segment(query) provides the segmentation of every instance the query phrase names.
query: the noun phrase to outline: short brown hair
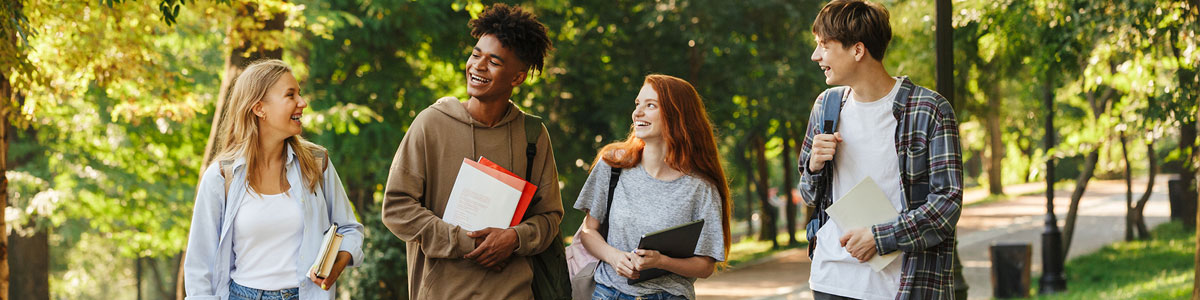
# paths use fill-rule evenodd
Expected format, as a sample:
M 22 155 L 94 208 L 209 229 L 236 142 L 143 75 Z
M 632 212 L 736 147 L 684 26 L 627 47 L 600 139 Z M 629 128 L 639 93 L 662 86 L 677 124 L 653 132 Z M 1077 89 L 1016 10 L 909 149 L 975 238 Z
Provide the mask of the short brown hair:
M 828 40 L 838 41 L 848 48 L 858 42 L 862 42 L 870 55 L 882 62 L 887 47 L 892 37 L 892 31 L 890 25 L 890 14 L 882 5 L 864 0 L 833 0 L 820 11 L 813 24 L 812 32 L 820 37 L 823 41 Z

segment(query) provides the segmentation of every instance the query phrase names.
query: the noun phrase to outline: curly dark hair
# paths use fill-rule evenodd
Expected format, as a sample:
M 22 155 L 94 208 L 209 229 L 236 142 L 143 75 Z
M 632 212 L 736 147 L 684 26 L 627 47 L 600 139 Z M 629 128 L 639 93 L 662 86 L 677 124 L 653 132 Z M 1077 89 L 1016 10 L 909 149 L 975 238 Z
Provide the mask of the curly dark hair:
M 504 47 L 513 51 L 519 59 L 528 64 L 529 68 L 538 72 L 542 71 L 545 56 L 553 49 L 552 43 L 548 37 L 546 26 L 538 21 L 536 16 L 532 13 L 515 6 L 511 6 L 501 3 L 496 3 L 486 10 L 476 19 L 469 22 L 472 36 L 477 39 L 485 35 L 494 35 Z

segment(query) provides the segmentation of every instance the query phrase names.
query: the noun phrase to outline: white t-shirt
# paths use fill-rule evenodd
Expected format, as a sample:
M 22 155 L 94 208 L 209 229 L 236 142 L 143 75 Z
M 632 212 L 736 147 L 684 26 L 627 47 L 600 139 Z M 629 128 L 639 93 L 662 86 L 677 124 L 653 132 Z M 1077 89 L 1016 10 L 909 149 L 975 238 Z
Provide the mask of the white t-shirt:
M 832 178 L 833 200 L 837 201 L 858 183 L 869 176 L 878 184 L 898 212 L 902 211 L 904 198 L 901 183 L 894 136 L 897 124 L 893 111 L 894 101 L 902 82 L 899 77 L 887 96 L 872 102 L 859 102 L 849 92 L 849 98 L 841 110 L 838 131 L 844 140 L 838 144 L 834 160 L 834 174 Z M 840 238 L 852 228 L 840 228 L 832 221 L 824 224 L 817 234 L 817 243 L 811 267 L 810 285 L 813 290 L 840 296 L 862 299 L 894 299 L 899 290 L 902 256 L 877 273 L 867 264 L 861 263 L 840 245 Z
M 298 287 L 303 276 L 298 271 L 298 260 L 303 228 L 301 207 L 297 199 L 285 193 L 273 195 L 260 195 L 247 188 L 248 194 L 245 201 L 236 213 L 233 223 L 234 239 L 232 246 L 234 253 L 234 268 L 230 274 L 232 280 L 243 286 L 265 290 L 278 290 Z

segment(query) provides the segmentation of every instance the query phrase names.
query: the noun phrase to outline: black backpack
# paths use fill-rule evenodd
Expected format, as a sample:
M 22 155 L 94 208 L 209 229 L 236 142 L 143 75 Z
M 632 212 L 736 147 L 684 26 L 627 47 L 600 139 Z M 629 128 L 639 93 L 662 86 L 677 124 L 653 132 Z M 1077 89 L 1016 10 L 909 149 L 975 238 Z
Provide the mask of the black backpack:
M 539 300 L 571 300 L 571 285 L 565 253 L 565 245 L 560 233 L 555 232 L 556 237 L 547 249 L 540 253 L 529 257 L 529 262 L 533 273 L 532 284 L 534 299 Z M 525 114 L 525 129 L 527 145 L 526 152 L 527 159 L 526 180 L 530 182 L 533 168 L 533 162 L 537 152 L 536 145 L 541 133 L 542 123 L 540 117 Z M 531 201 L 529 208 L 535 207 L 542 197 L 534 197 Z M 532 209 L 527 209 L 522 221 L 532 216 Z

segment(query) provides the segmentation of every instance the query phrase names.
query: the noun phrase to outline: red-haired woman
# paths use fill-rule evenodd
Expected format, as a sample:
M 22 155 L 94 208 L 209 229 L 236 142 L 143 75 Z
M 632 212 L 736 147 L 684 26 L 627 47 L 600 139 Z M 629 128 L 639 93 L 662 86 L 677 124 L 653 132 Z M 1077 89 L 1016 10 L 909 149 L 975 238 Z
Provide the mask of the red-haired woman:
M 730 244 L 730 207 L 728 187 L 717 149 L 712 126 L 700 97 L 691 84 L 679 78 L 663 75 L 648 75 L 635 101 L 636 106 L 632 114 L 633 125 L 627 140 L 608 145 L 601 149 L 574 207 L 587 213 L 578 241 L 582 242 L 587 251 L 602 261 L 595 274 L 596 289 L 592 296 L 596 299 L 695 299 L 694 284 L 695 278 L 706 278 L 714 272 L 716 263 L 725 261 Z M 671 258 L 653 250 L 635 249 L 642 235 L 701 219 L 705 220 L 693 258 Z M 654 268 L 668 270 L 671 274 L 630 285 L 627 279 L 638 279 L 641 271 Z M 607 206 L 611 168 L 622 169 L 613 193 L 611 210 Z M 602 220 L 608 220 L 607 241 L 599 232 Z

